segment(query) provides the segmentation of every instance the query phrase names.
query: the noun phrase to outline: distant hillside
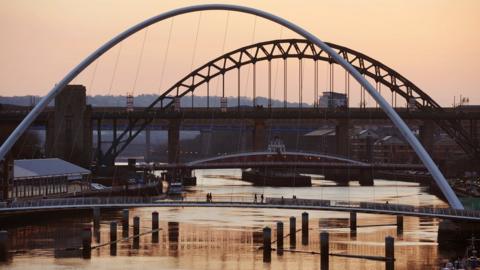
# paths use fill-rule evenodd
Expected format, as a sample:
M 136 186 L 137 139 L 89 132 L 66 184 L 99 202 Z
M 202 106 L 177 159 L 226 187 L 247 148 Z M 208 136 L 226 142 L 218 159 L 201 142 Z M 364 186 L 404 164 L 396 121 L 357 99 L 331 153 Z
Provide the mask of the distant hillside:
M 87 96 L 87 103 L 93 106 L 100 106 L 113 107 L 126 106 L 126 96 L 120 95 L 121 96 L 105 95 Z M 0 104 L 5 104 L 25 106 L 30 106 L 33 104 L 38 103 L 41 97 L 35 96 L 14 96 L 12 97 L 0 96 Z M 134 97 L 134 106 L 139 107 L 148 107 L 159 95 L 147 94 Z M 207 97 L 203 96 L 194 96 L 194 107 L 207 107 Z M 190 107 L 193 101 L 189 95 L 181 99 L 181 107 Z M 215 96 L 210 98 L 210 107 L 220 107 L 220 101 L 221 97 Z M 252 106 L 252 99 L 247 97 L 241 97 L 240 102 L 241 106 Z M 268 105 L 268 100 L 264 97 L 257 97 L 256 104 L 266 106 Z M 227 97 L 228 106 L 237 106 L 237 97 Z M 272 107 L 279 107 L 283 106 L 283 101 L 279 100 L 272 100 Z M 288 101 L 287 106 L 298 106 L 298 103 Z M 311 104 L 302 103 L 304 107 L 309 107 Z

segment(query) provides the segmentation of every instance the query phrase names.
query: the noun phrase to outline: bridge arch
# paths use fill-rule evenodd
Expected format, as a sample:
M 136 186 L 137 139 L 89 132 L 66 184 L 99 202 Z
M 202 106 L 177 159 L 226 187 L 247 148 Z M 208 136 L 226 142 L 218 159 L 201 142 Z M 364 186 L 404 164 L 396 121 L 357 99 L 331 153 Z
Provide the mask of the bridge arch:
M 206 163 L 223 161 L 233 159 L 246 159 L 259 156 L 260 157 L 265 157 L 270 156 L 274 157 L 278 155 L 276 152 L 262 151 L 254 151 L 256 152 L 237 153 L 217 156 L 193 161 L 185 164 L 187 166 L 193 166 Z M 369 164 L 359 161 L 350 159 L 343 157 L 332 155 L 318 153 L 300 152 L 296 152 L 286 151 L 277 156 L 284 157 L 303 158 L 303 159 L 314 158 L 324 160 L 330 160 L 335 162 L 339 162 L 352 164 L 362 166 L 369 166 Z
M 135 33 L 153 24 L 166 19 L 183 14 L 201 11 L 214 10 L 220 10 L 233 11 L 250 14 L 264 18 L 283 26 L 302 36 L 306 39 L 325 51 L 331 58 L 351 74 L 366 90 L 385 112 L 399 130 L 402 135 L 411 146 L 428 169 L 439 187 L 452 207 L 463 210 L 463 206 L 434 162 L 418 140 L 402 119 L 388 103 L 364 77 L 360 72 L 356 69 L 346 60 L 339 55 L 330 47 L 314 35 L 302 28 L 282 18 L 264 11 L 252 8 L 242 6 L 223 4 L 205 4 L 175 9 L 150 18 L 126 30 L 115 37 L 96 50 L 73 69 L 60 81 L 50 91 L 33 109 L 0 147 L 0 160 L 4 159 L 6 155 L 17 140 L 26 130 L 38 116 L 41 112 L 65 87 L 70 82 L 82 71 L 98 58 L 114 46 Z

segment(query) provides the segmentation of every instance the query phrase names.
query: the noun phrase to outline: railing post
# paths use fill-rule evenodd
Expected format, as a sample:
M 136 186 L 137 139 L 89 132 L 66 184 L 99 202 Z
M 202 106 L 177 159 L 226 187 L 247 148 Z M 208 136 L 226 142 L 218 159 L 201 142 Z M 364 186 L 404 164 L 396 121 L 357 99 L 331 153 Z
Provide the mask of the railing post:
M 387 236 L 385 239 L 385 255 L 386 259 L 385 268 L 387 270 L 394 270 L 394 260 L 395 262 L 394 253 L 394 238 L 390 236 Z
M 309 231 L 309 216 L 307 212 L 303 212 L 302 215 L 302 245 L 308 245 Z
M 271 230 L 269 227 L 265 227 L 263 230 L 263 262 L 271 262 Z
M 283 222 L 279 221 L 278 223 L 277 221 L 277 230 L 276 234 L 277 246 L 277 254 L 279 255 L 283 255 L 283 251 L 284 245 L 283 247 L 284 229 Z
M 291 249 L 295 249 L 296 247 L 296 218 L 292 216 L 291 218 L 290 216 L 290 236 L 289 234 L 290 242 L 290 247 Z
M 152 212 L 152 242 L 154 243 L 158 243 L 159 241 L 159 216 L 158 212 L 154 211 L 156 212 Z
M 113 257 L 114 256 L 116 255 L 117 247 L 117 242 L 116 244 L 117 238 L 117 222 L 113 221 L 110 224 L 110 253 Z
M 326 231 L 322 231 L 320 234 L 320 269 L 323 270 L 328 270 L 329 268 L 329 233 Z

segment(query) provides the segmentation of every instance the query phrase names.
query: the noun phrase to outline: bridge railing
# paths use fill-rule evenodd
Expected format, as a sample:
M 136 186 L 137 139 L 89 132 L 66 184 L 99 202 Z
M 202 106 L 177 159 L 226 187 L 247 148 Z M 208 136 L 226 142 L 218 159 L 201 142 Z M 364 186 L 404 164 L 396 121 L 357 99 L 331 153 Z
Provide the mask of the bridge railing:
M 214 195 L 211 201 L 207 201 L 206 196 L 179 196 L 166 198 L 162 197 L 99 197 L 60 198 L 22 201 L 11 202 L 8 206 L 3 204 L 3 208 L 8 208 L 12 209 L 19 208 L 41 208 L 39 207 L 53 208 L 61 206 L 107 205 L 112 206 L 119 205 L 146 204 L 153 205 L 151 204 L 186 203 L 207 204 L 212 203 L 248 204 L 261 204 L 261 203 L 273 205 L 324 207 L 333 208 L 366 209 L 398 212 L 430 214 L 437 216 L 447 216 L 470 217 L 480 218 L 480 211 L 474 210 L 460 210 L 449 208 L 416 207 L 411 205 L 367 202 L 341 201 L 330 200 L 314 199 L 291 198 L 265 197 L 263 203 L 260 196 L 257 196 L 256 202 L 252 194 L 231 196 L 233 195 L 223 194 L 225 195 Z

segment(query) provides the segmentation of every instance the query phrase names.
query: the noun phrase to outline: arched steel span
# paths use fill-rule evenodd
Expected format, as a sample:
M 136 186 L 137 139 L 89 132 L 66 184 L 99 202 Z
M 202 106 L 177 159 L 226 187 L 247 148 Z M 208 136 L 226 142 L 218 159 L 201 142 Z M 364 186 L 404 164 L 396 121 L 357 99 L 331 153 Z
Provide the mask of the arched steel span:
M 322 49 L 336 62 L 349 72 L 366 90 L 385 112 L 399 130 L 402 135 L 412 147 L 424 164 L 428 169 L 442 192 L 452 207 L 458 209 L 463 209 L 463 205 L 449 185 L 445 178 L 424 148 L 406 124 L 389 104 L 363 76 L 358 70 L 326 44 L 314 35 L 302 28 L 282 18 L 264 11 L 252 8 L 242 6 L 223 4 L 207 4 L 186 7 L 172 10 L 150 18 L 126 30 L 115 37 L 96 50 L 73 69 L 60 81 L 51 90 L 32 110 L 27 116 L 0 147 L 0 160 L 3 160 L 19 137 L 23 134 L 41 112 L 65 87 L 69 83 L 82 71 L 98 58 L 114 46 L 135 33 L 153 24 L 166 19 L 183 14 L 201 11 L 216 10 L 234 11 L 253 15 L 261 17 L 281 25 L 300 35 Z
M 229 71 L 236 70 L 245 65 L 263 61 L 270 61 L 274 59 L 302 58 L 324 61 L 331 63 L 336 63 L 328 53 L 311 42 L 303 39 L 284 39 L 261 42 L 234 50 L 214 59 L 191 72 L 160 95 L 146 110 L 151 110 L 160 103 L 162 108 L 167 108 L 174 103 L 172 97 L 182 97 L 194 91 L 201 85 L 207 83 L 215 77 L 222 76 Z M 412 82 L 391 68 L 374 59 L 354 50 L 332 43 L 325 43 L 352 65 L 362 74 L 388 87 L 392 93 L 398 94 L 408 102 L 413 99 L 418 109 L 434 113 L 443 111 L 442 107 Z M 458 120 L 436 120 L 437 124 L 458 143 L 461 148 L 473 158 L 480 156 L 479 146 L 471 137 Z M 123 137 L 127 134 L 138 135 L 127 130 L 117 140 L 119 145 L 112 146 L 106 153 L 115 157 L 133 140 L 134 136 L 128 137 L 122 141 Z M 168 98 L 168 103 L 162 104 Z M 129 129 L 135 129 L 132 125 Z
M 276 152 L 259 151 L 255 152 L 239 153 L 217 156 L 193 161 L 184 165 L 191 166 L 211 162 L 215 162 L 235 158 L 239 159 L 252 157 L 257 156 L 276 156 Z M 338 156 L 324 154 L 303 152 L 290 152 L 284 152 L 279 156 L 291 156 L 303 158 L 312 158 L 332 160 L 334 161 L 366 166 L 370 165 L 370 164 Z

